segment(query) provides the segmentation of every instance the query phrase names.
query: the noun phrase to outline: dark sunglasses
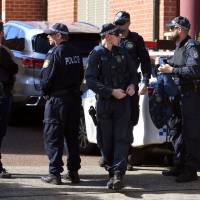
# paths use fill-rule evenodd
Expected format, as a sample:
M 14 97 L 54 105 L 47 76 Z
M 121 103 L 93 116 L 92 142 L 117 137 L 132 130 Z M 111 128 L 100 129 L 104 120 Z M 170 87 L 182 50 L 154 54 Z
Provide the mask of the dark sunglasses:
M 120 37 L 121 35 L 121 33 L 110 33 L 110 35 L 115 35 L 113 36 Z
M 170 27 L 170 31 L 172 31 L 177 28 L 180 28 L 176 26 L 172 27 Z

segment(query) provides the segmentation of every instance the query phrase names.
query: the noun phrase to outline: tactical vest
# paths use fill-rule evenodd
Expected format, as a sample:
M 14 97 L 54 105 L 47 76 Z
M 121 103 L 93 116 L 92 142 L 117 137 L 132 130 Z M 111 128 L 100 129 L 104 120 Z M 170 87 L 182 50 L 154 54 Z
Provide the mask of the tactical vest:
M 175 50 L 173 59 L 174 67 L 181 67 L 186 65 L 186 54 L 185 52 L 188 44 L 189 44 L 188 40 L 182 47 L 178 48 Z M 175 76 L 175 82 L 177 85 L 182 86 L 182 88 L 186 87 L 190 87 L 192 88 L 194 86 L 194 82 L 199 80 L 194 80 L 194 78 L 188 78 Z M 200 56 L 200 45 L 198 45 L 196 46 Z M 189 89 L 191 89 L 189 88 L 187 88 Z M 200 66 L 200 63 L 199 64 Z M 199 79 L 200 81 L 200 78 Z
M 130 73 L 127 66 L 127 58 L 125 54 L 118 49 L 109 54 L 107 53 L 100 54 L 100 62 L 99 64 L 100 76 L 99 78 L 102 83 L 106 86 L 117 89 L 117 88 L 126 89 L 128 85 L 130 78 Z

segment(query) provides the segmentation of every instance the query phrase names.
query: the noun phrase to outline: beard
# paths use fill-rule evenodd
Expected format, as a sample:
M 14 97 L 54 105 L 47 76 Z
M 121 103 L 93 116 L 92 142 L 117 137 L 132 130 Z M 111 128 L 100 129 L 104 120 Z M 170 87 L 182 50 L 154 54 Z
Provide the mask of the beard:
M 173 35 L 172 36 L 172 41 L 177 42 L 179 39 L 179 34 L 177 32 Z

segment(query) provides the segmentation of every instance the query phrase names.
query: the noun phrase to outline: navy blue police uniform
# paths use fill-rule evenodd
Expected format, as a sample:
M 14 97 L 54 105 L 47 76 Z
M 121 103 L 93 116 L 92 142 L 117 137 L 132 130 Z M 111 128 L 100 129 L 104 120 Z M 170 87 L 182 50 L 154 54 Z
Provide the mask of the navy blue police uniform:
M 151 76 L 151 64 L 149 55 L 147 50 L 142 36 L 135 32 L 132 32 L 130 30 L 126 38 L 121 38 L 120 45 L 123 48 L 127 50 L 132 59 L 136 63 L 137 69 L 138 71 L 139 66 L 141 67 L 142 77 L 142 83 L 143 83 L 148 86 L 149 80 Z M 139 88 L 137 84 L 136 88 L 136 92 L 131 98 L 131 122 L 130 126 L 131 126 L 130 130 L 132 133 L 132 128 L 138 123 L 139 115 L 139 97 L 138 92 Z M 123 25 L 128 22 L 130 21 L 130 14 L 124 11 L 121 11 L 116 14 L 114 22 L 117 25 Z M 138 75 L 139 80 L 141 79 L 140 74 L 139 72 Z M 131 144 L 133 141 L 133 137 L 130 142 Z
M 127 165 L 127 161 L 129 142 L 129 137 L 128 126 L 130 119 L 130 101 L 129 96 L 119 100 L 114 98 L 112 95 L 112 90 L 120 88 L 124 90 L 128 87 L 131 83 L 137 85 L 138 81 L 137 80 L 136 67 L 134 63 L 126 51 L 120 47 L 113 46 L 112 50 L 110 51 L 102 45 L 97 45 L 94 49 L 90 54 L 88 58 L 87 70 L 86 71 L 86 76 L 85 74 L 87 86 L 94 91 L 97 95 L 97 119 L 98 127 L 102 130 L 97 132 L 102 136 L 96 138 L 101 138 L 100 143 L 98 140 L 98 145 L 100 146 L 103 156 L 105 164 L 105 168 L 109 173 L 110 177 L 115 173 L 119 173 L 124 176 L 126 169 Z M 111 33 L 113 25 L 107 24 L 102 27 L 101 33 L 104 33 L 104 29 L 111 27 L 111 29 L 107 33 Z M 115 27 L 113 33 L 116 29 Z
M 14 81 L 14 76 L 18 71 L 18 65 L 13 61 L 11 53 L 2 45 L 0 45 L 0 177 L 3 170 L 4 170 L 2 166 L 1 159 L 1 148 L 3 137 L 4 137 L 6 133 L 9 115 L 10 107 L 11 109 L 12 96 L 11 92 L 13 87 Z M 1 22 L 0 27 L 0 31 L 3 31 L 3 25 Z
M 181 43 L 177 45 L 174 53 L 173 62 L 173 69 L 172 74 L 180 92 L 180 102 L 182 121 L 181 134 L 182 138 L 181 151 L 178 153 L 181 154 L 179 161 L 179 168 L 181 168 L 178 173 L 174 175 L 179 175 L 176 180 L 178 182 L 185 182 L 195 180 L 197 179 L 197 171 L 200 166 L 200 136 L 199 132 L 200 128 L 200 90 L 200 44 L 189 36 L 187 36 Z M 172 20 L 168 25 L 170 27 L 180 27 L 189 31 L 190 27 L 190 23 L 186 18 L 179 16 Z
M 78 51 L 73 48 L 66 40 L 58 45 L 49 50 L 45 60 L 41 74 L 41 86 L 43 93 L 47 98 L 44 115 L 44 139 L 45 149 L 47 154 L 50 161 L 49 166 L 49 171 L 50 175 L 54 175 L 60 178 L 60 173 L 63 172 L 63 163 L 62 159 L 64 144 L 64 138 L 67 142 L 68 153 L 67 166 L 69 172 L 77 172 L 80 168 L 80 161 L 78 135 L 79 130 L 80 112 L 81 103 L 80 92 L 80 86 L 82 82 L 83 76 L 83 70 L 82 59 Z M 54 31 L 58 31 L 55 28 Z M 62 29 L 59 31 L 62 33 Z M 59 180 L 57 183 L 60 184 Z

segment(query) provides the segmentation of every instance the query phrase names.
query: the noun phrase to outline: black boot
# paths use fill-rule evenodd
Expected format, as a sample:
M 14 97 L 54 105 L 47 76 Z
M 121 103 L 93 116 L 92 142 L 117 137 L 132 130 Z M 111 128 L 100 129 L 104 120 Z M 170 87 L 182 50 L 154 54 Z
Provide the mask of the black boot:
M 107 183 L 107 188 L 109 189 L 113 189 L 113 186 L 114 174 L 113 172 L 109 172 L 109 179 Z
M 181 174 L 175 179 L 176 182 L 181 183 L 187 182 L 194 181 L 198 179 L 197 172 L 196 170 L 189 168 L 185 168 Z
M 7 172 L 5 168 L 0 168 L 0 178 L 6 178 L 4 179 L 8 178 L 11 178 L 11 174 Z
M 78 172 L 79 171 L 68 171 L 68 173 L 62 177 L 66 180 L 70 180 L 72 182 L 70 183 L 77 184 L 75 183 L 80 183 L 80 178 Z
M 162 175 L 165 176 L 179 176 L 183 170 L 182 168 L 175 166 L 177 167 L 170 168 L 172 169 L 162 171 Z
M 41 181 L 45 182 L 46 183 L 57 185 L 60 185 L 61 183 L 61 178 L 60 174 L 56 175 L 52 174 L 49 174 L 49 175 L 41 177 Z
M 123 177 L 121 172 L 120 171 L 116 171 L 114 172 L 113 183 L 113 189 L 115 190 L 119 190 L 123 188 L 123 182 L 122 184 Z

